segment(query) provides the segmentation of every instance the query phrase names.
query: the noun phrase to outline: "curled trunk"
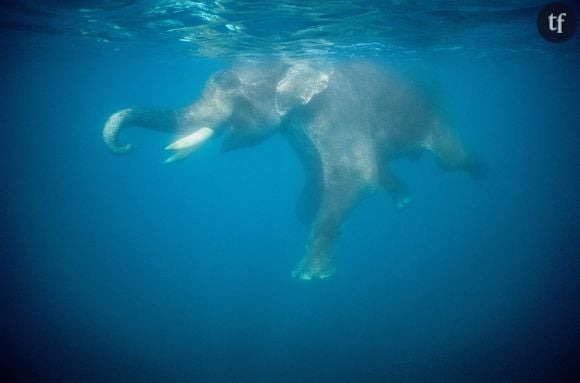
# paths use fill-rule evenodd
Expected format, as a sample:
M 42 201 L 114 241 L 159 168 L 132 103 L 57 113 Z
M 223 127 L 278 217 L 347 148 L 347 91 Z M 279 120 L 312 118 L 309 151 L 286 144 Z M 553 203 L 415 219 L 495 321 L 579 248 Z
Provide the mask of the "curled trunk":
M 104 142 L 111 151 L 116 154 L 123 154 L 128 153 L 134 149 L 132 144 L 119 142 L 118 136 L 123 129 L 135 126 L 168 132 L 176 132 L 178 128 L 178 120 L 176 110 L 166 109 L 137 108 L 139 109 L 125 109 L 115 113 L 107 120 L 102 133 Z

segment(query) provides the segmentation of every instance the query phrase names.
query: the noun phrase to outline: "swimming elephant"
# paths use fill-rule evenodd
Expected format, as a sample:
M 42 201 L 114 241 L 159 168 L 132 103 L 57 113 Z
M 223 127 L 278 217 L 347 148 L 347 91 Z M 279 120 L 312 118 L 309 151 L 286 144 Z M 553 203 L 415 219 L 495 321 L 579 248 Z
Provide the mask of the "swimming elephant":
M 259 144 L 273 134 L 281 134 L 287 138 L 303 164 L 306 181 L 297 210 L 300 219 L 312 228 L 303 258 L 294 269 L 293 276 L 306 280 L 327 278 L 334 273 L 330 253 L 332 244 L 349 213 L 361 199 L 383 187 L 392 198 L 399 209 L 405 207 L 411 199 L 406 184 L 391 171 L 389 160 L 399 157 L 415 157 L 423 151 L 432 152 L 443 169 L 465 170 L 476 177 L 481 171 L 478 161 L 467 153 L 430 102 L 381 66 L 365 60 L 298 60 L 282 59 L 238 62 L 231 69 L 218 72 L 210 77 L 199 99 L 191 105 L 176 109 L 160 109 L 138 108 L 121 110 L 110 117 L 104 126 L 103 137 L 108 149 L 118 154 L 129 153 L 133 147 L 118 140 L 119 132 L 127 127 L 138 126 L 176 134 L 181 138 L 166 147 L 172 154 L 165 162 L 170 163 L 185 158 L 209 140 L 222 136 L 221 148 L 223 152 Z

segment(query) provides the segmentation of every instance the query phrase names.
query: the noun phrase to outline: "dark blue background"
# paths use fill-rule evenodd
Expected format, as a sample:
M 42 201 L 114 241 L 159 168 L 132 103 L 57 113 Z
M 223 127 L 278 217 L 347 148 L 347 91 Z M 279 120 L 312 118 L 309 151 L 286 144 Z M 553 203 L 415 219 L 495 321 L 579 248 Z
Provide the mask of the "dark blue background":
M 382 193 L 363 202 L 350 218 L 335 250 L 338 272 L 332 280 L 305 282 L 292 279 L 289 272 L 302 255 L 307 232 L 294 215 L 294 205 L 303 182 L 300 164 L 282 137 L 274 137 L 261 146 L 221 156 L 217 144 L 209 145 L 184 162 L 165 167 L 163 147 L 174 137 L 135 128 L 123 136 L 139 146 L 132 156 L 118 157 L 107 151 L 101 139 L 101 129 L 109 114 L 124 107 L 144 105 L 177 106 L 194 100 L 209 75 L 227 63 L 153 53 L 115 54 L 78 45 L 56 44 L 45 49 L 14 48 L 0 60 L 0 108 L 1 318 L 2 369 L 16 380 L 80 382 L 158 382 L 162 381 L 219 382 L 482 382 L 563 381 L 572 377 L 579 336 L 580 270 L 578 256 L 580 86 L 578 58 L 549 55 L 501 55 L 483 58 L 444 54 L 414 58 L 411 73 L 423 73 L 421 81 L 436 84 L 437 94 L 467 145 L 483 156 L 489 170 L 487 178 L 476 182 L 461 174 L 441 172 L 427 155 L 416 163 L 401 161 L 395 165 L 414 191 L 415 202 L 399 215 Z M 393 65 L 402 68 L 411 63 L 393 58 Z

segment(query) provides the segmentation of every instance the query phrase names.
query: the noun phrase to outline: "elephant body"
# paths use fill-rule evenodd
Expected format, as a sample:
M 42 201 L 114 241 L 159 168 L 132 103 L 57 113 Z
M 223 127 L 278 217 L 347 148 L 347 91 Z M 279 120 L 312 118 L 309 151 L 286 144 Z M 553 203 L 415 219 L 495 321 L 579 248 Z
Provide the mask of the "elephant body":
M 305 255 L 293 271 L 294 276 L 305 280 L 330 277 L 334 271 L 331 260 L 331 246 L 348 214 L 361 199 L 382 187 L 392 197 L 398 209 L 405 207 L 411 199 L 407 186 L 390 170 L 389 161 L 399 157 L 415 157 L 424 151 L 432 152 L 443 169 L 464 170 L 475 176 L 481 172 L 478 162 L 468 154 L 429 101 L 382 67 L 366 60 L 282 60 L 241 61 L 230 69 L 214 74 L 209 80 L 199 100 L 187 107 L 174 110 L 142 109 L 127 109 L 116 113 L 109 118 L 103 132 L 105 142 L 112 151 L 119 154 L 129 152 L 132 146 L 118 143 L 118 131 L 129 126 L 140 126 L 175 133 L 184 137 L 165 148 L 175 153 L 166 162 L 184 158 L 208 140 L 224 135 L 221 146 L 224 152 L 258 144 L 273 134 L 279 133 L 287 138 L 303 164 L 306 183 L 299 200 L 297 211 L 300 219 L 311 227 Z

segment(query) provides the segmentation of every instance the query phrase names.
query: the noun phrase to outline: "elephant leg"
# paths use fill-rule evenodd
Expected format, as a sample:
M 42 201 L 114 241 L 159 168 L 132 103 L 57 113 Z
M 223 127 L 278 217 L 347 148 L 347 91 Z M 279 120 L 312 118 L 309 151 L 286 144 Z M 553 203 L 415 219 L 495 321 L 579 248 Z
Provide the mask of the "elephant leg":
M 296 213 L 299 219 L 303 224 L 308 225 L 312 223 L 320 206 L 321 200 L 321 191 L 322 187 L 321 182 L 311 177 L 306 183 L 300 195 L 296 208 Z
M 409 187 L 404 181 L 394 174 L 387 164 L 379 171 L 379 180 L 384 189 L 385 189 L 395 204 L 397 210 L 402 210 L 410 204 L 413 199 Z
M 438 128 L 433 133 L 429 142 L 425 147 L 435 155 L 441 168 L 445 170 L 456 170 L 465 171 L 474 177 L 481 177 L 484 173 L 484 169 L 482 163 L 474 156 L 466 153 L 459 139 L 452 134 L 449 130 L 442 128 Z
M 295 268 L 292 274 L 293 276 L 304 280 L 321 279 L 327 278 L 333 275 L 335 270 L 332 264 L 331 253 L 331 249 L 333 241 L 340 233 L 341 226 L 359 198 L 358 190 L 351 190 L 352 185 L 340 183 L 342 185 L 335 185 L 331 188 L 325 189 L 322 194 L 322 202 L 319 208 L 312 226 L 310 236 L 306 248 L 306 254 Z

